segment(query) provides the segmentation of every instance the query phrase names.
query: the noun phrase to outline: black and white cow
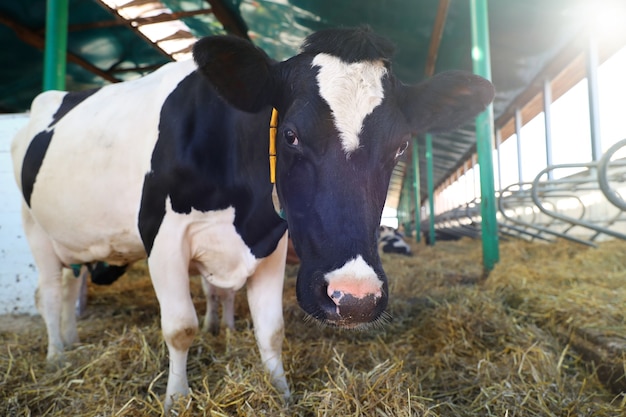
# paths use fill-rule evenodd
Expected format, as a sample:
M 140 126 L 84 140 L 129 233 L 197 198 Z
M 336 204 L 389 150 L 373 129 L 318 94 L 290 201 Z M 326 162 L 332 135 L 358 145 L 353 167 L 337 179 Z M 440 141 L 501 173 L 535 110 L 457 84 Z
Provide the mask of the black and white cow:
M 378 244 L 381 251 L 385 253 L 393 253 L 411 256 L 412 254 L 411 248 L 404 238 L 403 234 L 393 227 L 381 225 L 379 228 Z
M 194 46 L 194 61 L 169 64 L 141 79 L 83 92 L 44 92 L 33 101 L 30 123 L 15 137 L 12 147 L 15 175 L 23 194 L 23 222 L 39 273 L 39 305 L 48 333 L 48 360 L 53 361 L 76 339 L 76 322 L 63 316 L 74 312 L 62 306 L 64 290 L 61 279 L 63 266 L 101 261 L 118 266 L 146 257 L 161 310 L 162 332 L 169 351 L 170 362 L 165 404 L 169 408 L 173 397 L 189 393 L 186 371 L 187 354 L 199 324 L 189 292 L 188 272 L 198 272 L 216 287 L 236 290 L 245 285 L 261 358 L 279 392 L 290 395 L 280 355 L 283 337 L 282 296 L 288 227 L 301 263 L 297 279 L 297 298 L 304 312 L 328 325 L 357 329 L 380 319 L 387 305 L 388 283 L 377 250 L 377 231 L 393 166 L 413 133 L 454 129 L 489 105 L 495 92 L 489 81 L 465 72 L 446 72 L 417 85 L 403 85 L 390 71 L 391 44 L 365 28 L 328 30 L 308 36 L 299 55 L 278 63 L 247 41 L 228 36 L 203 38 Z M 274 212 L 268 162 L 268 126 L 273 106 L 279 113 L 276 184 L 286 221 Z

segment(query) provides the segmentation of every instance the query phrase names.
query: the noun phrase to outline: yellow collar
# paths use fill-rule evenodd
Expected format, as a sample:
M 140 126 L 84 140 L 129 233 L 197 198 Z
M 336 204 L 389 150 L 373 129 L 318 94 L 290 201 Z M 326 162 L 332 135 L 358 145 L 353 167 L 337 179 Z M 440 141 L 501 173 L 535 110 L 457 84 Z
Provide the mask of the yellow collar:
M 270 176 L 270 180 L 273 185 L 276 180 L 276 138 L 278 122 L 278 114 L 277 109 L 273 108 L 270 122 L 269 137 L 269 154 Z

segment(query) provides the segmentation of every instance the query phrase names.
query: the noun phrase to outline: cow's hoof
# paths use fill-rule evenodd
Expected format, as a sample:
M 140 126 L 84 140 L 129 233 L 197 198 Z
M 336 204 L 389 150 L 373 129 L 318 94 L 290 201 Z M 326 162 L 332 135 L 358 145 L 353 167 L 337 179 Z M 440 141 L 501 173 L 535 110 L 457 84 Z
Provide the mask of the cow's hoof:
M 64 353 L 57 353 L 53 355 L 49 355 L 46 359 L 46 372 L 55 372 L 59 370 L 59 369 L 63 369 L 71 365 Z

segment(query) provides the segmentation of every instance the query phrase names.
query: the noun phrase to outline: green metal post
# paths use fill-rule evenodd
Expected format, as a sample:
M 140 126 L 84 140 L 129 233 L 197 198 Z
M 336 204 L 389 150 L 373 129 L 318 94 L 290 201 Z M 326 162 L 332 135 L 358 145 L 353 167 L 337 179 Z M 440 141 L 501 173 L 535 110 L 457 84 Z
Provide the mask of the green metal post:
M 408 198 L 406 195 L 406 188 L 403 184 L 402 194 L 403 198 L 402 199 L 402 204 L 399 206 L 402 207 L 402 218 L 400 223 L 403 227 L 403 232 L 404 230 L 405 235 L 410 234 L 410 221 L 408 220 L 410 217 L 410 210 Z
M 480 169 L 481 201 L 482 233 L 483 257 L 483 265 L 486 271 L 491 271 L 499 259 L 498 224 L 497 226 L 493 162 L 492 153 L 493 134 L 494 130 L 493 108 L 491 104 L 486 110 L 477 117 L 476 122 L 477 151 Z M 474 73 L 491 81 L 488 16 L 487 9 L 487 0 L 470 0 L 472 35 L 472 56 Z
M 429 201 L 429 233 L 430 239 L 429 243 L 431 246 L 435 244 L 435 224 L 434 201 L 434 184 L 433 173 L 434 169 L 433 165 L 432 134 L 426 134 L 426 150 L 425 154 L 427 163 L 427 182 Z
M 69 0 L 48 0 L 47 3 L 45 37 L 44 60 L 44 67 L 43 90 L 65 90 L 66 61 L 68 21 L 69 5 L 68 7 Z
M 404 231 L 405 236 L 409 238 L 412 237 L 413 228 L 411 222 L 411 206 L 412 198 L 411 200 L 410 171 L 405 178 L 403 184 L 403 194 L 405 206 Z
M 415 221 L 416 241 L 418 244 L 421 240 L 421 215 L 420 211 L 421 207 L 420 194 L 421 194 L 420 185 L 419 158 L 418 146 L 418 142 L 415 136 L 412 141 L 412 156 L 413 178 L 413 187 L 415 196 L 414 200 L 415 204 Z

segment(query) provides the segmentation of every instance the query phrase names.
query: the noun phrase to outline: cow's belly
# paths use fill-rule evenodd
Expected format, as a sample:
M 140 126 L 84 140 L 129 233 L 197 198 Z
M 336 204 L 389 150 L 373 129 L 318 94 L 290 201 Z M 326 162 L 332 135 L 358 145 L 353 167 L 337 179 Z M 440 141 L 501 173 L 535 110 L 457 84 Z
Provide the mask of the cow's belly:
M 45 232 L 52 242 L 58 256 L 65 264 L 104 261 L 114 264 L 125 264 L 145 257 L 145 250 L 138 231 L 137 221 L 139 209 L 144 168 L 135 170 L 123 169 L 123 163 L 118 166 L 110 164 L 107 170 L 102 169 L 104 162 L 99 155 L 90 157 L 91 164 L 80 166 L 66 163 L 51 152 L 44 162 L 37 177 L 31 198 L 30 214 Z
M 81 242 L 81 246 L 76 246 L 74 241 L 70 242 L 60 239 L 52 239 L 53 246 L 57 255 L 65 265 L 89 263 L 95 261 L 104 261 L 111 264 L 118 265 L 125 265 L 146 257 L 145 251 L 141 241 L 137 241 L 133 236 L 121 234 L 116 236 L 100 236 L 96 242 Z
M 169 253 L 174 254 L 183 250 L 190 260 L 189 267 L 191 273 L 199 273 L 215 286 L 237 290 L 244 285 L 248 277 L 252 275 L 259 263 L 236 230 L 233 223 L 235 214 L 234 208 L 204 212 L 193 210 L 187 214 L 173 212 L 168 198 L 166 205 L 166 214 L 155 240 L 155 244 L 151 256 L 158 256 L 163 262 L 167 262 L 167 256 L 161 256 Z
M 105 261 L 112 264 L 127 264 L 146 257 L 145 250 L 138 232 L 134 216 L 130 212 L 116 211 L 115 206 L 87 207 L 80 211 L 71 210 L 51 204 L 47 206 L 35 205 L 29 213 L 44 231 L 50 240 L 59 259 L 65 264 L 87 263 L 95 261 Z M 117 213 L 117 219 L 113 213 Z
M 78 112 L 69 112 L 54 128 L 54 133 L 36 177 L 30 201 L 32 216 L 52 240 L 57 253 L 64 263 L 78 263 L 99 260 L 117 264 L 130 262 L 145 257 L 145 252 L 139 233 L 137 223 L 144 177 L 150 169 L 150 159 L 158 133 L 158 111 L 152 109 L 140 124 L 132 117 L 115 120 L 116 105 L 93 109 L 94 104 L 85 102 L 80 109 L 87 114 L 97 113 L 97 117 L 87 117 Z M 101 94 L 111 94 L 105 90 Z

